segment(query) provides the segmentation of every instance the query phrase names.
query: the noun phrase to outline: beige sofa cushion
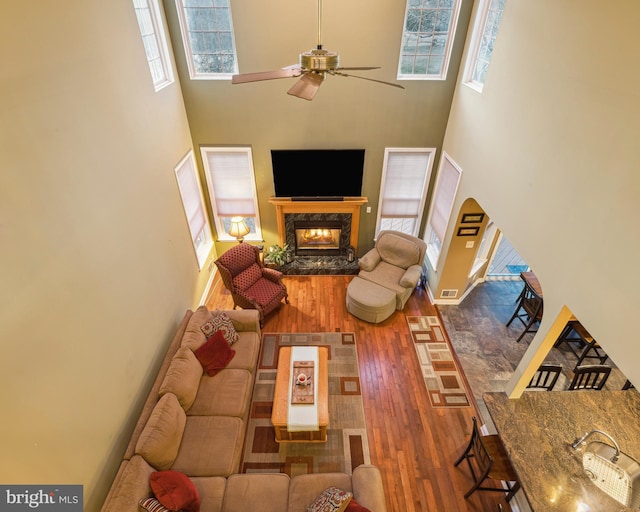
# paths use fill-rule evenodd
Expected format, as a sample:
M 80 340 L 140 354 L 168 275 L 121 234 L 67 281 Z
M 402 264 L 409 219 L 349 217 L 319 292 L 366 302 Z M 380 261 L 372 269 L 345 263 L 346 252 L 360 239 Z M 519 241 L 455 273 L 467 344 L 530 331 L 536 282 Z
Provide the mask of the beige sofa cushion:
M 245 369 L 253 373 L 255 369 L 257 362 L 260 346 L 260 335 L 252 330 L 248 332 L 239 332 L 239 340 L 233 345 L 233 349 L 237 351 L 234 357 L 227 366 L 228 369 Z
M 286 512 L 288 504 L 289 476 L 283 473 L 275 473 L 273 474 L 239 474 L 231 475 L 228 479 L 223 508 L 223 512 L 245 512 L 249 511 L 272 512 Z
M 214 376 L 202 375 L 196 399 L 188 413 L 189 415 L 202 416 L 233 416 L 244 418 L 249 407 L 253 385 L 253 377 L 249 371 L 242 369 L 224 369 Z
M 159 397 L 167 393 L 173 393 L 177 397 L 180 404 L 185 411 L 189 410 L 196 398 L 200 381 L 203 374 L 203 370 L 202 366 L 191 349 L 187 347 L 180 347 L 173 357 L 159 391 Z
M 243 442 L 244 430 L 244 423 L 240 418 L 221 416 L 187 416 L 182 443 L 171 469 L 182 472 L 191 477 L 196 476 L 225 476 L 238 472 Z
M 291 479 L 289 490 L 289 504 L 288 508 L 289 512 L 295 512 L 306 511 L 308 506 L 326 489 L 333 486 L 345 491 L 353 492 L 350 476 L 344 473 L 321 473 L 319 474 L 306 474 L 297 476 Z
M 212 313 L 208 310 L 206 306 L 199 306 L 193 313 L 188 323 L 182 340 L 181 345 L 190 348 L 193 352 L 206 342 L 206 337 L 201 328 L 206 322 L 212 319 Z
M 226 479 L 223 477 L 192 477 L 191 479 L 197 489 L 201 502 L 201 512 L 221 512 L 226 488 Z
M 176 396 L 171 393 L 165 393 L 160 399 L 154 408 L 137 442 L 135 452 L 140 455 L 150 464 L 158 470 L 170 469 L 178 453 L 186 423 L 186 415 Z

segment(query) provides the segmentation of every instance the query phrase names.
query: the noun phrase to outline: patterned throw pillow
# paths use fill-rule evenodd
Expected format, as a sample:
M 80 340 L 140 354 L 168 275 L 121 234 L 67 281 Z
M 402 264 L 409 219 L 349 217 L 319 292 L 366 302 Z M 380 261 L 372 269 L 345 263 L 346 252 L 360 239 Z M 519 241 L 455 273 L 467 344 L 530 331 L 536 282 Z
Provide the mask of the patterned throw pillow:
M 307 512 L 344 512 L 353 496 L 351 492 L 341 490 L 335 487 L 329 487 L 322 492 L 311 505 L 307 508 Z
M 229 316 L 223 312 L 213 313 L 213 318 L 201 326 L 201 329 L 207 338 L 211 337 L 216 331 L 220 330 L 223 334 L 229 345 L 233 345 L 239 339 L 239 335 L 236 330 Z
M 173 512 L 165 507 L 154 497 L 149 498 L 144 498 L 139 501 L 139 508 L 141 512 Z

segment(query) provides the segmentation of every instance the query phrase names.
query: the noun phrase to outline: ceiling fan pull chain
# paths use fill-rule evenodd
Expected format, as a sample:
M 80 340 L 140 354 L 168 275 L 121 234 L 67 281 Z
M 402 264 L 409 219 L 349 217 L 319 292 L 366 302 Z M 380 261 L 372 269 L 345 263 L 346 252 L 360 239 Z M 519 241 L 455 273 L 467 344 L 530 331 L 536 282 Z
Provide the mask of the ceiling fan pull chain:
M 318 37 L 317 48 L 318 50 L 322 50 L 321 36 L 322 22 L 322 0 L 318 0 Z

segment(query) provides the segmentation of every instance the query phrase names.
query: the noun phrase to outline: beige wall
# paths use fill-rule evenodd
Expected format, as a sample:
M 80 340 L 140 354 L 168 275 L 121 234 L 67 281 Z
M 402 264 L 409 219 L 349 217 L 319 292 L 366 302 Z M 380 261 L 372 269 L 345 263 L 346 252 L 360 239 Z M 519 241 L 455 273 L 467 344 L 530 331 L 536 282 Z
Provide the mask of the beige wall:
M 637 208 L 640 185 L 638 138 L 640 132 L 639 69 L 636 45 L 640 4 L 619 0 L 603 4 L 594 0 L 539 1 L 531 2 L 508 1 L 483 94 L 459 85 L 455 97 L 443 148 L 464 171 L 453 214 L 467 197 L 474 197 L 536 273 L 544 289 L 545 311 L 543 325 L 523 363 L 528 361 L 564 304 L 576 315 L 635 384 L 640 383 L 634 319 L 637 315 L 639 280 L 635 267 L 640 248 Z
M 406 91 L 354 78 L 328 76 L 313 101 L 309 102 L 285 94 L 297 79 L 286 79 L 236 85 L 226 81 L 189 80 L 174 0 L 164 0 L 182 80 L 185 102 L 195 145 L 251 145 L 253 152 L 263 236 L 267 246 L 278 242 L 275 209 L 267 200 L 274 195 L 270 149 L 305 148 L 366 148 L 363 196 L 368 197 L 372 212 L 367 215 L 363 207 L 358 250 L 362 253 L 372 246 L 385 147 L 441 147 L 472 3 L 464 0 L 459 23 L 459 30 L 450 72 L 446 81 L 403 81 Z M 342 66 L 382 66 L 380 70 L 352 72 L 367 77 L 395 82 L 406 2 L 402 1 L 356 0 L 348 2 L 324 2 L 322 39 L 325 49 L 339 52 Z M 231 3 L 240 72 L 266 71 L 297 63 L 299 53 L 313 49 L 317 41 L 317 19 L 315 2 L 294 2 L 287 0 L 264 2 L 237 0 Z M 307 179 L 323 179 L 320 175 Z
M 93 2 L 67 0 L 60 2 L 4 3 L 0 20 L 0 52 L 3 64 L 0 74 L 0 300 L 0 400 L 2 411 L 0 426 L 0 483 L 69 483 L 85 485 L 85 510 L 98 510 L 124 450 L 124 442 L 159 359 L 186 309 L 196 305 L 208 276 L 198 271 L 172 170 L 192 145 L 178 83 L 154 93 L 131 2 Z

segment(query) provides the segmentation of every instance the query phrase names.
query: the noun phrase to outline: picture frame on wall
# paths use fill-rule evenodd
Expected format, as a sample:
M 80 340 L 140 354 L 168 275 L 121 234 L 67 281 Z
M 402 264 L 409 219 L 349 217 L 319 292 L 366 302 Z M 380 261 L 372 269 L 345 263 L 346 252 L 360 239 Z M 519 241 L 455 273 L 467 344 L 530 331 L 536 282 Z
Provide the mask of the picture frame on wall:
M 457 231 L 457 236 L 477 236 L 479 232 L 479 227 L 477 226 L 473 226 L 475 227 L 459 227 Z
M 484 219 L 485 214 L 483 213 L 467 213 L 462 215 L 462 218 L 461 223 L 481 223 Z

